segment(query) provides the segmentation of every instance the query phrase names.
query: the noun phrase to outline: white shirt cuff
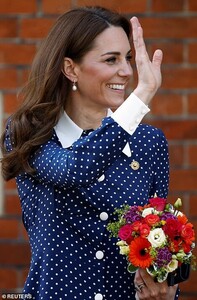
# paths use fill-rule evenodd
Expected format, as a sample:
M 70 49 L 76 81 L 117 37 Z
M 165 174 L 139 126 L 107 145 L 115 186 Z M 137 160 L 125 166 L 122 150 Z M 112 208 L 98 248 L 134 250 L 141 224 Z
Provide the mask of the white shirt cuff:
M 134 93 L 131 93 L 130 95 L 123 103 L 111 116 L 121 127 L 131 135 L 132 135 L 143 118 L 150 110 Z

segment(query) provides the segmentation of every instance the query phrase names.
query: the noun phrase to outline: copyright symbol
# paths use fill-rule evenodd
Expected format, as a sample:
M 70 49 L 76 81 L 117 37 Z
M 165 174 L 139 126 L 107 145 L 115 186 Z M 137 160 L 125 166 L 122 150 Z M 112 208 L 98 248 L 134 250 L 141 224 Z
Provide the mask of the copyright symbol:
M 6 299 L 6 294 L 2 294 L 2 298 L 5 299 Z

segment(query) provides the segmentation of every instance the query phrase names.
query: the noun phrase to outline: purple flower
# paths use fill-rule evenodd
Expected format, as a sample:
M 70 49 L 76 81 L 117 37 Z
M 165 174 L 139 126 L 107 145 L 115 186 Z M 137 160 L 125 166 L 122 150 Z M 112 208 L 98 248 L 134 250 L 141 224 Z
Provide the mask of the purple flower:
M 171 213 L 169 212 L 164 212 L 161 217 L 161 220 L 173 219 L 177 219 L 177 217 Z
M 167 247 L 163 247 L 165 248 L 162 248 L 158 250 L 156 262 L 159 268 L 160 268 L 167 265 L 172 259 L 172 255 Z
M 134 205 L 135 206 L 130 207 L 130 210 L 124 215 L 124 219 L 125 218 L 127 223 L 133 223 L 133 222 L 141 220 L 141 217 L 138 210 L 138 206 Z

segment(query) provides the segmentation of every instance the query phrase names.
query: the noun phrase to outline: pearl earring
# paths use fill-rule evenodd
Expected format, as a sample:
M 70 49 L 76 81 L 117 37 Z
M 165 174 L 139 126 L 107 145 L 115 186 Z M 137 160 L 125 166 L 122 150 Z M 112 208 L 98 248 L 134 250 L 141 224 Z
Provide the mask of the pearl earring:
M 77 86 L 75 80 L 73 83 L 72 90 L 75 91 L 77 90 Z

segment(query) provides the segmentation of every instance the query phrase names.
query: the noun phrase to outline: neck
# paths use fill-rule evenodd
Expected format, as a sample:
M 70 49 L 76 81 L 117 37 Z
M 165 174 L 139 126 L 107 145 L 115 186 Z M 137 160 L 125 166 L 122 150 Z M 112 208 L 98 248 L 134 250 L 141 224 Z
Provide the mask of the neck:
M 77 104 L 76 106 L 72 101 L 69 105 L 68 101 L 65 110 L 66 112 L 71 119 L 76 124 L 81 128 L 85 130 L 86 129 L 94 129 L 98 128 L 101 124 L 103 118 L 106 117 L 107 113 L 107 108 L 100 108 L 93 106 L 88 105 L 88 106 Z

